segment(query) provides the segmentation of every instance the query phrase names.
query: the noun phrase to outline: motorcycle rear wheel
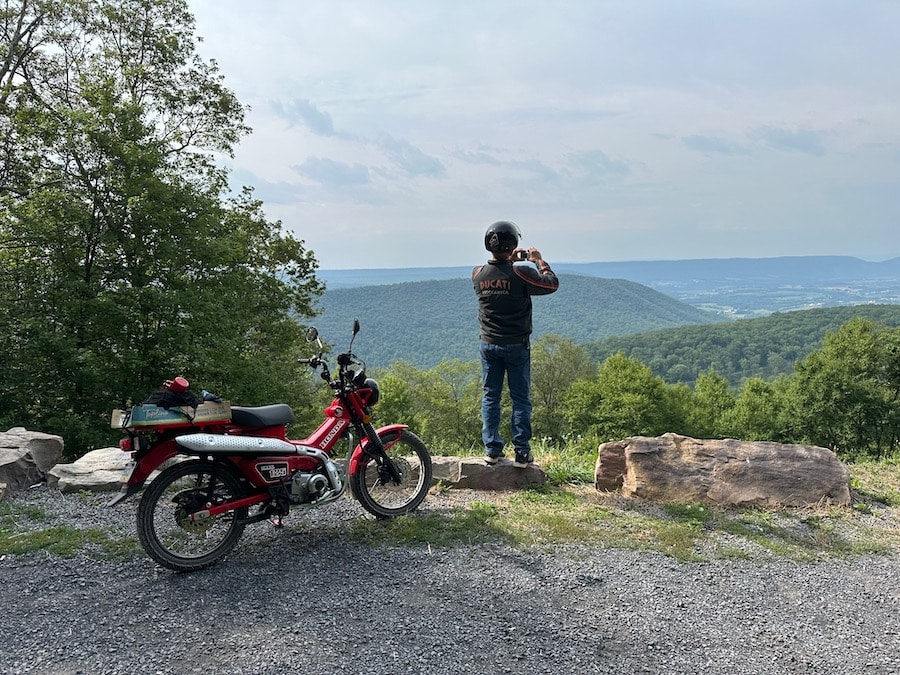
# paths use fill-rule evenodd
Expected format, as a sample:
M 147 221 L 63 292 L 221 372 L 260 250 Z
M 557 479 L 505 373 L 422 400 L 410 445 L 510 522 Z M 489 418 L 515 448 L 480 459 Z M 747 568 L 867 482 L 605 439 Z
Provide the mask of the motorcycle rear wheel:
M 140 542 L 150 557 L 163 566 L 176 571 L 195 571 L 215 564 L 230 552 L 242 535 L 245 526 L 241 521 L 247 517 L 247 507 L 204 518 L 203 511 L 209 507 L 242 497 L 245 492 L 238 477 L 228 466 L 203 460 L 191 460 L 176 464 L 161 472 L 146 489 L 139 503 L 137 513 L 137 531 Z
M 408 429 L 383 432 L 379 435 L 388 456 L 401 473 L 400 485 L 391 479 L 386 466 L 379 466 L 374 459 L 365 456 L 355 475 L 350 476 L 350 485 L 352 493 L 365 509 L 380 519 L 407 514 L 417 508 L 424 499 L 431 484 L 432 474 L 432 463 L 430 453 L 422 440 Z

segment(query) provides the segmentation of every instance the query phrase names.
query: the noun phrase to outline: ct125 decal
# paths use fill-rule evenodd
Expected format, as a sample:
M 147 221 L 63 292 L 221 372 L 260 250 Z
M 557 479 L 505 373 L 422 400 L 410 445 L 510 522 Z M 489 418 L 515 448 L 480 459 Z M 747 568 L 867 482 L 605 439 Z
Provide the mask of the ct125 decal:
M 284 479 L 288 477 L 289 466 L 287 462 L 265 462 L 256 465 L 256 469 L 263 478 L 268 482 L 272 482 Z

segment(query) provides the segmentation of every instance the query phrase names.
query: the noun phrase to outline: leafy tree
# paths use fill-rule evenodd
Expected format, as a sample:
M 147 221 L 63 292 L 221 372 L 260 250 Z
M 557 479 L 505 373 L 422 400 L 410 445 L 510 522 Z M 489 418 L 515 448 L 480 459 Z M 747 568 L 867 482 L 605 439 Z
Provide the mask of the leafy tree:
M 735 399 L 730 390 L 727 378 L 710 369 L 700 374 L 694 386 L 694 393 L 688 419 L 689 435 L 701 438 L 713 438 L 720 437 L 724 431 L 724 416 L 735 406 Z
M 244 405 L 284 400 L 299 405 L 308 399 L 310 382 L 288 369 L 303 338 L 298 320 L 313 314 L 312 298 L 323 290 L 315 277 L 316 261 L 303 242 L 281 231 L 281 224 L 267 221 L 250 190 L 229 199 L 225 173 L 215 165 L 215 153 L 228 153 L 244 132 L 243 107 L 223 84 L 214 64 L 203 62 L 195 52 L 193 19 L 184 0 L 59 0 L 9 2 L 1 18 L 5 35 L 13 37 L 0 55 L 3 157 L 14 158 L 0 174 L 0 329 L 9 364 L 0 370 L 0 421 L 62 434 L 72 455 L 109 440 L 108 409 L 143 399 L 162 379 L 179 374 Z
M 661 428 L 667 431 L 692 436 L 698 435 L 691 427 L 689 421 L 693 413 L 695 404 L 693 388 L 682 382 L 674 384 L 666 384 L 663 389 L 663 412 Z
M 781 378 L 775 382 L 768 382 L 760 378 L 751 378 L 745 382 L 732 406 L 724 412 L 722 420 L 723 434 L 746 440 L 770 440 L 782 442 L 789 441 L 786 418 L 788 409 L 787 392 L 787 378 Z
M 882 389 L 887 411 L 883 421 L 883 429 L 881 434 L 883 454 L 888 454 L 896 451 L 900 446 L 900 329 L 893 329 L 880 331 L 879 350 L 879 372 L 877 376 Z
M 797 373 L 771 380 L 755 377 L 747 379 L 735 395 L 724 376 L 711 369 L 700 374 L 693 388 L 684 383 L 666 384 L 638 359 L 619 354 L 608 357 L 599 372 L 583 378 L 592 368 L 583 364 L 557 380 L 550 377 L 579 362 L 580 348 L 564 338 L 550 337 L 536 341 L 533 356 L 533 398 L 536 435 L 545 433 L 547 419 L 558 424 L 555 428 L 568 446 L 594 450 L 596 443 L 639 434 L 656 435 L 670 431 L 697 437 L 728 437 L 785 442 L 810 442 L 834 448 L 845 454 L 860 452 L 883 456 L 896 451 L 900 430 L 900 331 L 859 317 L 844 324 L 835 334 L 828 334 L 823 348 L 814 352 L 798 366 Z M 383 402 L 378 413 L 380 421 L 413 421 L 432 444 L 447 452 L 470 449 L 478 443 L 478 363 L 445 362 L 431 371 L 421 371 L 405 362 L 396 362 L 383 380 Z M 469 423 L 457 424 L 460 410 L 468 410 Z M 445 380 L 449 374 L 464 375 L 457 385 Z
M 426 409 L 428 425 L 422 430 L 439 445 L 447 444 L 468 447 L 480 445 L 481 441 L 480 401 L 481 383 L 479 365 L 474 362 L 463 363 L 458 360 L 448 360 L 425 372 L 417 393 Z
M 584 349 L 575 344 L 571 339 L 554 335 L 545 335 L 537 339 L 532 347 L 531 391 L 534 408 L 533 417 L 533 433 L 538 438 L 549 437 L 558 443 L 566 435 L 567 425 L 561 411 L 563 398 L 571 385 L 578 380 L 590 379 L 596 375 L 596 367 Z
M 375 409 L 376 420 L 380 424 L 401 423 L 409 425 L 413 430 L 419 432 L 424 425 L 420 410 L 416 403 L 416 397 L 409 380 L 404 377 L 401 373 L 409 373 L 412 367 L 408 363 L 396 362 L 389 371 L 377 374 L 381 395 L 380 401 Z
M 475 362 L 464 363 L 457 360 L 446 360 L 426 371 L 419 370 L 407 362 L 395 362 L 386 374 L 380 374 L 384 404 L 379 404 L 378 415 L 380 421 L 408 423 L 435 451 L 448 452 L 480 446 L 480 401 L 481 383 L 479 365 Z
M 565 417 L 570 423 L 574 434 L 591 435 L 601 442 L 636 435 L 657 435 L 669 431 L 664 427 L 667 423 L 665 385 L 661 378 L 654 376 L 648 367 L 637 360 L 621 354 L 615 354 L 605 360 L 596 379 L 576 381 L 567 394 L 563 408 Z
M 845 454 L 860 452 L 881 456 L 896 449 L 897 392 L 896 361 L 897 329 L 889 330 L 863 318 L 854 318 L 837 331 L 826 336 L 823 347 L 807 357 L 798 365 L 792 381 L 792 396 L 798 404 L 797 424 L 799 432 L 810 442 L 830 448 Z
M 735 389 L 745 380 L 754 376 L 770 380 L 782 375 L 791 375 L 798 361 L 821 346 L 825 333 L 836 330 L 854 317 L 861 316 L 888 326 L 900 326 L 900 305 L 861 305 L 823 308 L 774 314 L 769 316 L 701 326 L 686 326 L 631 335 L 605 338 L 583 345 L 595 362 L 602 362 L 607 356 L 619 352 L 636 358 L 651 367 L 652 371 L 670 383 L 680 382 L 693 383 L 703 372 L 712 370 L 724 376 Z

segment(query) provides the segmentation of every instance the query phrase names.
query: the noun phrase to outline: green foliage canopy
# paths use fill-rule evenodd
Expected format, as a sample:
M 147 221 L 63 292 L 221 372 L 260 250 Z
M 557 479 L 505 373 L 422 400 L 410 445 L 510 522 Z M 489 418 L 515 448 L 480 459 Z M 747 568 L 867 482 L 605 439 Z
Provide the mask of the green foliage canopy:
M 534 406 L 533 419 L 533 427 L 539 438 L 545 438 L 557 443 L 563 440 L 568 432 L 563 414 L 565 395 L 574 382 L 592 379 L 596 374 L 597 368 L 587 355 L 586 351 L 577 345 L 573 340 L 555 335 L 543 335 L 532 344 L 531 393 Z
M 665 432 L 665 384 L 661 378 L 654 376 L 648 367 L 637 360 L 620 354 L 615 354 L 604 361 L 596 378 L 573 383 L 563 407 L 563 415 L 572 424 L 572 434 L 584 434 L 604 441 L 623 438 L 632 435 L 656 435 Z
M 887 329 L 861 317 L 849 321 L 839 330 L 828 335 L 821 349 L 811 354 L 798 365 L 793 380 L 792 396 L 796 404 L 796 424 L 798 432 L 811 442 L 848 453 L 863 451 L 878 457 L 891 453 L 897 448 L 900 432 L 900 329 Z
M 536 441 L 594 454 L 598 443 L 639 435 L 656 435 L 672 432 L 700 438 L 731 438 L 814 444 L 830 448 L 844 457 L 887 457 L 900 451 L 900 329 L 877 323 L 865 317 L 855 317 L 836 330 L 827 333 L 822 348 L 812 350 L 793 373 L 768 380 L 754 376 L 735 389 L 715 369 L 702 372 L 692 387 L 682 382 L 667 383 L 640 360 L 619 352 L 605 358 L 598 371 L 589 359 L 587 349 L 558 336 L 542 336 L 533 347 L 532 399 L 534 404 L 533 430 Z M 393 414 L 418 426 L 426 441 L 444 451 L 480 451 L 478 410 L 480 394 L 477 364 L 445 363 L 430 371 L 421 371 L 406 363 L 395 364 L 385 378 L 389 392 L 379 414 L 385 421 Z M 447 385 L 448 372 L 463 378 L 455 390 Z M 452 416 L 453 424 L 446 423 L 448 410 L 466 410 L 468 414 Z
M 900 326 L 900 305 L 860 305 L 854 306 L 821 308 L 774 314 L 764 317 L 707 325 L 682 326 L 623 336 L 607 337 L 584 344 L 592 359 L 600 363 L 610 355 L 620 352 L 636 358 L 650 367 L 654 373 L 668 382 L 682 382 L 693 384 L 702 372 L 714 371 L 726 377 L 731 386 L 737 387 L 746 379 L 754 377 L 770 380 L 782 375 L 790 375 L 797 363 L 821 345 L 824 335 L 839 328 L 854 317 L 862 317 L 887 326 Z
M 250 190 L 228 198 L 226 174 L 215 163 L 216 153 L 228 153 L 246 131 L 243 107 L 223 84 L 214 64 L 203 62 L 195 52 L 193 19 L 184 0 L 63 0 L 48 2 L 8 2 L 0 17 L 5 39 L 0 47 L 0 139 L 4 160 L 0 184 L 0 340 L 5 346 L 0 374 L 0 424 L 28 426 L 63 435 L 71 456 L 110 440 L 109 409 L 141 400 L 163 379 L 181 374 L 246 405 L 286 399 L 298 404 L 307 398 L 309 384 L 294 377 L 285 366 L 297 353 L 304 335 L 299 320 L 313 314 L 312 299 L 323 290 L 315 277 L 316 261 L 301 241 L 281 231 L 280 223 L 268 222 Z

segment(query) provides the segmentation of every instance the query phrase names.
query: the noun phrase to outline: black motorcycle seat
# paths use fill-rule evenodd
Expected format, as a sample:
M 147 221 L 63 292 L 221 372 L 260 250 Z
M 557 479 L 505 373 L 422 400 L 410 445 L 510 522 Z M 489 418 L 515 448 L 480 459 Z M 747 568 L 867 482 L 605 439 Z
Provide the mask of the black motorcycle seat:
M 274 404 L 265 406 L 253 407 L 231 406 L 231 420 L 233 424 L 244 427 L 257 427 L 281 425 L 288 424 L 294 421 L 295 417 L 292 408 L 286 404 Z

